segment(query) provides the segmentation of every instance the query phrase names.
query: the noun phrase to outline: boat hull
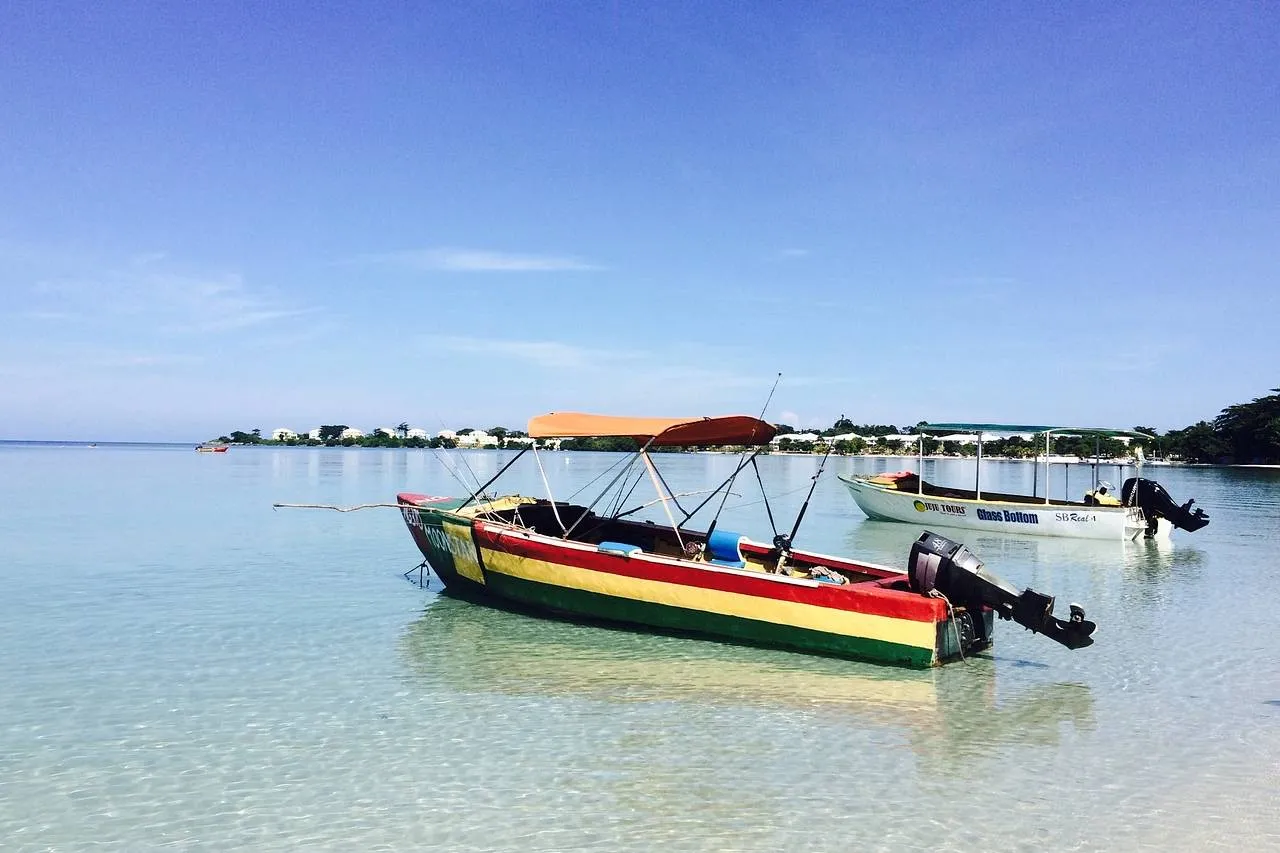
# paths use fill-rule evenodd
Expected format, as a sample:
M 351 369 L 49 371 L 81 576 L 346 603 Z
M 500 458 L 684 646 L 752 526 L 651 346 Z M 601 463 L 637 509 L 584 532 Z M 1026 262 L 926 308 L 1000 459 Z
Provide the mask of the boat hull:
M 1109 540 L 1133 539 L 1144 534 L 1147 526 L 1140 509 L 1129 507 L 1046 505 L 1042 503 L 977 500 L 935 496 L 899 490 L 869 482 L 863 478 L 840 475 L 839 479 L 847 487 L 856 503 L 869 518 L 917 524 L 929 527 L 942 526 L 996 533 L 1009 533 L 1055 537 Z M 1173 526 L 1161 517 L 1156 533 L 1157 537 L 1168 537 Z
M 457 513 L 452 498 L 409 503 L 401 496 L 403 518 L 425 559 L 450 592 L 476 602 L 518 606 L 544 614 L 609 622 L 661 631 L 911 667 L 930 667 L 959 657 L 959 635 L 944 601 L 889 587 L 900 576 L 888 570 L 880 580 L 839 585 L 677 559 L 643 552 L 619 553 Z M 989 638 L 993 615 L 988 611 L 981 614 Z

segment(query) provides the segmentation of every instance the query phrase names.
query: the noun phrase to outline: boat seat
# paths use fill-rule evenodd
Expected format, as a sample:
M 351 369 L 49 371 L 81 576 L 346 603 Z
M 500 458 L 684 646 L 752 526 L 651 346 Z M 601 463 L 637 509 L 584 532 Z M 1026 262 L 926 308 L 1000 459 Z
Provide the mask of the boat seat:
M 597 551 L 624 556 L 629 556 L 637 552 L 642 552 L 643 549 L 636 545 L 631 544 L 607 541 L 602 541 L 597 546 Z
M 741 568 L 746 567 L 746 562 L 741 550 L 741 544 L 746 538 L 739 533 L 716 529 L 708 538 L 706 542 L 707 561 L 715 564 Z

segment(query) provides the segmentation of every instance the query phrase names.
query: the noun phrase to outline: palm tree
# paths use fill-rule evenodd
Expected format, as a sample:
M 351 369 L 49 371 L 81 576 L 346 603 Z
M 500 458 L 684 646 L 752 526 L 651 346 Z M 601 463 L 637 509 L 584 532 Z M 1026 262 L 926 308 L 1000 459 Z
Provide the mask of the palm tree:
M 395 428 L 399 435 L 401 439 L 407 438 L 407 433 L 410 427 L 407 422 L 402 422 Z

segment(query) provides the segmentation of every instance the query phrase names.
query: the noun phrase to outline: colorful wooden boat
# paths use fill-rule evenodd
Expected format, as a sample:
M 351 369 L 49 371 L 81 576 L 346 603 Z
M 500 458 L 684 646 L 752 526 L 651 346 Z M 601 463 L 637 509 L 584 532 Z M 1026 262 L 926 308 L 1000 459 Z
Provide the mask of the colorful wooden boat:
M 228 451 L 228 445 L 214 445 L 202 444 L 195 447 L 197 452 L 208 453 L 224 453 Z
M 594 436 L 634 438 L 640 448 L 590 506 L 519 495 L 486 497 L 487 488 L 530 449 L 521 450 L 491 481 L 463 499 L 401 493 L 396 500 L 415 543 L 450 594 L 482 603 L 526 608 L 535 612 L 914 667 L 935 666 L 990 646 L 994 617 L 1008 618 L 1073 648 L 1091 644 L 1094 626 L 1075 604 L 1069 622 L 1052 616 L 1053 598 L 1028 590 L 1020 593 L 990 574 L 963 545 L 929 533 L 913 545 L 908 572 L 852 558 L 807 552 L 791 546 L 804 510 L 789 534 L 776 534 L 768 545 L 719 528 L 714 517 L 705 532 L 687 529 L 688 520 L 730 486 L 774 435 L 773 426 L 748 416 L 685 419 L 631 418 L 562 413 L 533 418 L 527 433 L 535 439 Z M 729 446 L 750 447 L 732 475 L 689 512 L 667 488 L 648 451 L 654 447 Z M 594 511 L 606 496 L 630 495 L 637 466 L 651 478 L 670 525 L 629 518 L 646 505 L 605 514 Z
M 933 526 L 955 527 L 988 532 L 1094 539 L 1168 538 L 1174 526 L 1193 532 L 1210 523 L 1202 509 L 1192 509 L 1193 500 L 1179 506 L 1159 483 L 1137 476 L 1125 480 L 1119 496 L 1108 495 L 1106 485 L 1097 480 L 1095 465 L 1092 487 L 1077 501 L 1048 498 L 1050 459 L 1049 452 L 1051 436 L 1066 436 L 1150 438 L 1143 433 L 1114 429 L 986 424 L 923 424 L 918 428 L 921 438 L 918 470 L 886 474 L 838 475 L 868 518 Z M 1044 495 L 1007 494 L 983 490 L 980 476 L 984 434 L 1042 434 L 1045 440 Z M 971 489 L 942 486 L 923 480 L 923 439 L 926 435 L 966 432 L 977 434 L 977 465 Z

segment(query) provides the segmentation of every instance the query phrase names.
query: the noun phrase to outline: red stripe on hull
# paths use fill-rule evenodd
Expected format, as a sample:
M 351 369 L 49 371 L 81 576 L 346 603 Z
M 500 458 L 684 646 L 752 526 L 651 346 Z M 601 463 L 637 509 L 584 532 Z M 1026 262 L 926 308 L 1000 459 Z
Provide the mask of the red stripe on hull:
M 597 551 L 566 547 L 558 543 L 523 536 L 499 527 L 476 522 L 474 526 L 475 539 L 480 546 L 527 558 L 618 575 L 740 594 L 893 618 L 925 622 L 941 622 L 947 619 L 945 602 L 913 593 L 882 588 L 882 581 L 869 581 L 847 585 L 821 584 L 815 587 L 783 583 L 768 578 L 706 570 L 626 557 Z

